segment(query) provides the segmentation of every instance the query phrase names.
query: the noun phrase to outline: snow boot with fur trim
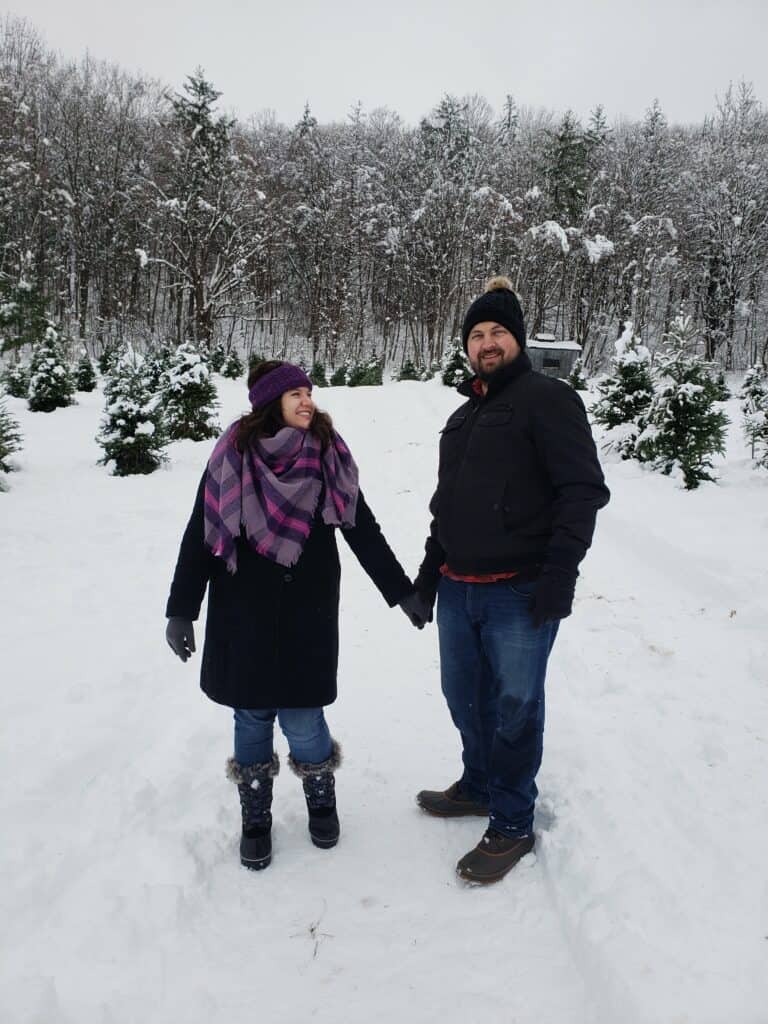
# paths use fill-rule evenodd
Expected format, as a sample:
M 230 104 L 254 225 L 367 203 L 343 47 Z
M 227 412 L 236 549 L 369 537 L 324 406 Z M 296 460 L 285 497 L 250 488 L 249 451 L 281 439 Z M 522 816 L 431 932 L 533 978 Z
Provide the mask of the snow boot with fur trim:
M 335 846 L 339 839 L 340 827 L 336 809 L 334 772 L 341 765 L 342 757 L 340 745 L 333 739 L 331 756 L 325 761 L 318 764 L 296 762 L 289 754 L 289 766 L 302 781 L 308 812 L 308 824 L 311 840 L 315 846 L 325 849 Z
M 226 776 L 237 785 L 242 813 L 242 832 L 240 844 L 240 859 L 243 866 L 252 870 L 262 870 L 271 863 L 271 827 L 272 823 L 271 808 L 274 776 L 279 773 L 279 761 L 277 755 L 273 754 L 272 761 L 261 764 L 241 765 L 234 757 L 227 760 Z

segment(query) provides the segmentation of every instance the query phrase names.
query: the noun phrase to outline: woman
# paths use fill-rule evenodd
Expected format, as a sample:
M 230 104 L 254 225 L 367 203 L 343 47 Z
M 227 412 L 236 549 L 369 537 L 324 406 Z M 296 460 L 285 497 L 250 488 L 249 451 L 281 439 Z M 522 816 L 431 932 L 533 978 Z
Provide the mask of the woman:
M 420 599 L 388 545 L 358 486 L 358 467 L 328 416 L 314 406 L 311 381 L 299 366 L 271 360 L 253 369 L 248 379 L 251 412 L 232 424 L 217 442 L 198 490 L 195 505 L 183 538 L 166 611 L 168 644 L 184 662 L 195 649 L 193 628 L 207 585 L 210 589 L 200 686 L 213 701 L 234 708 L 234 756 L 227 761 L 227 776 L 238 785 L 242 813 L 241 864 L 255 870 L 270 864 L 272 783 L 280 765 L 272 747 L 275 716 L 290 746 L 289 765 L 303 781 L 312 842 L 321 849 L 335 846 L 339 836 L 333 773 L 342 760 L 339 745 L 331 736 L 322 709 L 336 699 L 340 567 L 336 542 L 337 527 L 390 606 L 400 605 L 417 628 L 424 624 Z

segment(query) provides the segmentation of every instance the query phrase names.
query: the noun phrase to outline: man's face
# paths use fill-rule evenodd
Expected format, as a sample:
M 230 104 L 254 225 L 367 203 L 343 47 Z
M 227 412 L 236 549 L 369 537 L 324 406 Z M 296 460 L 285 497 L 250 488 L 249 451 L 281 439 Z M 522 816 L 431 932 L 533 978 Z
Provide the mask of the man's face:
M 521 348 L 513 334 L 500 324 L 490 321 L 479 323 L 472 327 L 468 337 L 467 348 L 468 358 L 473 369 L 481 380 L 486 380 L 500 367 L 512 361 L 519 355 Z

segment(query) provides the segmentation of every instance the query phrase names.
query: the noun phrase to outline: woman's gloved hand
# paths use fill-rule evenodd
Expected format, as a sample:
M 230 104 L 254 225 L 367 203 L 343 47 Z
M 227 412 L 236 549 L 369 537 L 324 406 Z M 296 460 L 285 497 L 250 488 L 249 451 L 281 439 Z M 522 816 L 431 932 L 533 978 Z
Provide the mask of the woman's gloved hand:
M 421 593 L 416 591 L 399 602 L 400 607 L 415 627 L 421 630 L 426 623 L 432 621 L 432 605 Z
M 170 617 L 166 629 L 166 640 L 173 651 L 184 663 L 196 651 L 195 644 L 193 621 L 179 617 Z

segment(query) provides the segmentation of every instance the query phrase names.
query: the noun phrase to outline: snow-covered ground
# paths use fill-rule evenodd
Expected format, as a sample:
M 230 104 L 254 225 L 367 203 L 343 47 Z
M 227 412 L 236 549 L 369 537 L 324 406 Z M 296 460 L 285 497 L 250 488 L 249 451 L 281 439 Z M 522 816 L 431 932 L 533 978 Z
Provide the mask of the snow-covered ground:
M 164 604 L 178 544 L 210 444 L 176 443 L 167 466 L 151 477 L 113 478 L 96 465 L 100 392 L 53 414 L 30 414 L 19 400 L 7 399 L 26 443 L 0 502 L 0 730 L 0 822 L 0 1021 L 4 1024 L 230 1024 L 234 1021 L 499 1022 L 506 1024 L 764 1024 L 768 1019 L 768 629 L 768 474 L 752 470 L 739 434 L 737 405 L 720 482 L 687 494 L 673 481 L 606 455 L 604 462 L 614 500 L 599 516 L 594 548 L 584 564 L 574 615 L 562 628 L 551 662 L 536 849 L 501 883 L 484 889 L 467 887 L 454 876 L 454 862 L 481 838 L 481 820 L 433 821 L 412 800 L 418 788 L 447 786 L 459 773 L 459 747 L 440 694 L 436 631 L 415 632 L 398 609 L 388 610 L 343 543 L 340 698 L 328 718 L 347 758 L 337 780 L 343 839 L 334 851 L 318 851 L 308 840 L 300 783 L 284 769 L 276 783 L 273 865 L 259 874 L 238 864 L 239 811 L 235 789 L 223 776 L 231 741 L 229 712 L 205 700 L 197 686 L 199 656 L 184 666 L 164 643 Z M 437 431 L 458 397 L 433 381 L 319 393 L 360 463 L 364 490 L 394 549 L 412 574 L 420 558 L 435 470 Z M 223 424 L 244 410 L 243 386 L 219 380 Z

